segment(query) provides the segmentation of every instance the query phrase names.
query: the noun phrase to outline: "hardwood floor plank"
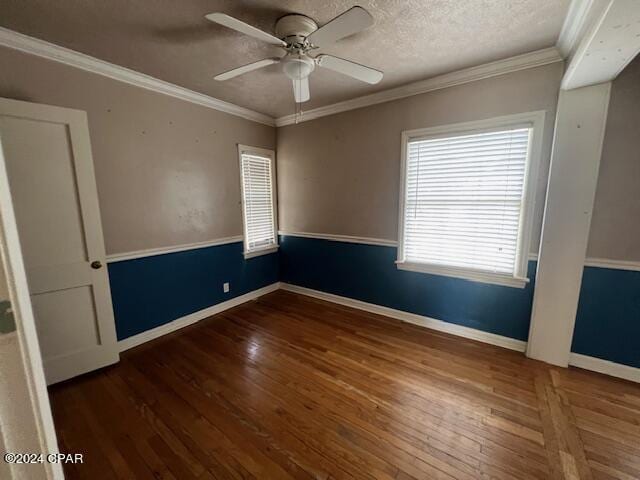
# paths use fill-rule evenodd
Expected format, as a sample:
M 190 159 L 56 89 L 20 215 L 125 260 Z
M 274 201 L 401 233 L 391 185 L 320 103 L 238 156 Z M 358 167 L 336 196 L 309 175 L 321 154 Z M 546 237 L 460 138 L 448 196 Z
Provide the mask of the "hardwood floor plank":
M 324 396 L 322 389 L 312 392 L 305 392 L 314 384 L 304 380 L 296 385 L 296 392 L 303 393 L 311 398 L 320 398 Z M 289 383 L 295 379 L 294 375 L 297 369 L 295 364 L 291 364 L 291 368 L 287 368 L 283 383 Z M 390 422 L 381 428 L 393 428 L 402 425 L 407 429 L 407 424 L 403 424 L 398 421 L 402 412 L 395 412 L 394 417 L 395 422 Z M 461 450 L 461 445 L 460 441 L 467 437 L 458 437 L 458 441 L 450 443 L 450 448 L 444 448 L 441 450 L 448 450 L 454 454 Z M 349 410 L 349 403 L 344 403 L 336 407 L 344 418 Z M 374 406 L 375 414 L 381 414 L 384 409 L 382 402 L 378 401 Z M 268 356 L 262 354 L 259 366 L 263 368 L 268 365 Z M 352 390 L 343 388 L 337 388 L 336 391 L 349 394 Z M 355 415 L 362 417 L 367 405 L 363 409 L 354 412 Z M 395 433 L 401 438 L 407 438 L 401 431 Z M 376 422 L 367 417 L 367 422 L 373 424 L 368 428 L 371 428 Z M 433 432 L 433 428 L 426 427 L 426 431 L 429 431 L 430 437 Z M 480 444 L 476 443 L 472 448 L 477 452 Z M 221 349 L 221 343 L 224 339 L 218 339 L 216 343 Z M 281 363 L 284 361 L 283 357 L 279 357 L 277 361 Z M 470 463 L 478 464 L 478 461 L 474 460 Z M 355 419 L 350 417 L 350 421 L 353 423 Z M 325 387 L 330 386 L 331 382 L 323 386 Z M 415 425 L 417 418 L 412 418 Z M 367 423 L 365 423 L 363 428 L 367 428 Z M 375 435 L 380 432 L 374 431 Z M 273 375 L 274 370 L 269 374 Z
M 640 386 L 576 369 L 560 370 L 526 358 L 522 354 L 288 292 L 278 291 L 126 352 L 119 364 L 50 388 L 50 394 L 61 450 L 85 453 L 85 464 L 64 466 L 67 478 L 145 478 L 176 480 L 243 479 L 404 480 L 431 479 L 454 480 L 619 479 L 638 478 L 640 470 Z

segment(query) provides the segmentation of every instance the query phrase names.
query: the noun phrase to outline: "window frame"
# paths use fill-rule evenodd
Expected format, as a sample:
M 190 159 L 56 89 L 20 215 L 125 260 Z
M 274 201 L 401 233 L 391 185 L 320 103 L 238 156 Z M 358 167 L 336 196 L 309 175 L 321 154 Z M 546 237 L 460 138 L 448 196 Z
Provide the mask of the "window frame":
M 543 146 L 543 141 L 546 111 L 534 111 L 530 112 L 501 116 L 475 121 L 458 123 L 419 129 L 403 131 L 401 137 L 401 164 L 399 198 L 398 244 L 396 265 L 398 269 L 439 275 L 486 283 L 520 288 L 524 288 L 529 281 L 527 271 L 534 217 L 536 189 Z M 530 125 L 532 129 L 525 169 L 516 254 L 513 274 L 494 273 L 476 269 L 408 261 L 404 257 L 405 234 L 404 229 L 408 142 L 413 141 L 466 134 L 481 133 L 525 124 Z
M 279 248 L 278 227 L 277 193 L 275 152 L 274 150 L 240 144 L 238 144 L 238 160 L 241 195 L 241 202 L 243 225 L 243 254 L 245 259 L 248 259 L 276 252 Z M 271 200 L 273 212 L 273 220 L 274 244 L 251 249 L 248 245 L 247 224 L 247 218 L 245 204 L 245 185 L 242 158 L 243 154 L 255 155 L 261 157 L 269 158 L 271 170 Z

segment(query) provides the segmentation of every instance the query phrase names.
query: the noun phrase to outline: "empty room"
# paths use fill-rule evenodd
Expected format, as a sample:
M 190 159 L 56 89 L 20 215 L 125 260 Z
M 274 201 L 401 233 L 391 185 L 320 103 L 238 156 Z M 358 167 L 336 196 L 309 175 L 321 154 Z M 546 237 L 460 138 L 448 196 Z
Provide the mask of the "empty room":
M 627 480 L 640 478 L 640 3 L 636 0 L 254 0 L 85 0 L 0 0 L 0 479 L 166 479 Z

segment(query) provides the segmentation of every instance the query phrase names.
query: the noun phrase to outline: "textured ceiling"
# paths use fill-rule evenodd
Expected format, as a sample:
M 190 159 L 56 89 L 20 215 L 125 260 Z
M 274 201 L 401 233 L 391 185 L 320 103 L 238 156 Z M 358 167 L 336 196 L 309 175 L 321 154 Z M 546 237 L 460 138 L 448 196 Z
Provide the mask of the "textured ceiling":
M 368 85 L 327 70 L 316 69 L 310 80 L 312 99 L 302 106 L 307 110 L 468 67 L 551 46 L 556 43 L 570 0 L 362 0 L 358 2 L 343 0 L 254 0 L 152 0 L 144 1 L 122 0 L 95 1 L 79 0 L 0 0 L 0 25 L 155 77 L 230 102 L 276 117 L 293 113 L 294 105 L 290 82 L 276 65 L 224 82 L 213 81 L 214 74 L 254 61 L 280 54 L 280 49 L 206 21 L 203 15 L 217 11 L 226 13 L 271 33 L 276 20 L 286 13 L 302 13 L 313 18 L 321 25 L 356 4 L 363 6 L 373 15 L 376 24 L 366 31 L 340 41 L 322 50 L 385 71 L 385 77 L 379 85 Z

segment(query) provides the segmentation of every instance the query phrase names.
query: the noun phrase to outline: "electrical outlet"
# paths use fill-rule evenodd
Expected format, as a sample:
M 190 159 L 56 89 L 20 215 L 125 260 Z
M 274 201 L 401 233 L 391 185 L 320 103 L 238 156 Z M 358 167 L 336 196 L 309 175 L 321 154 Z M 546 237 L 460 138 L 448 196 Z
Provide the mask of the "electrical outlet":
M 228 293 L 230 290 L 230 286 L 229 282 L 225 282 L 224 284 L 223 282 L 223 291 L 224 293 Z

